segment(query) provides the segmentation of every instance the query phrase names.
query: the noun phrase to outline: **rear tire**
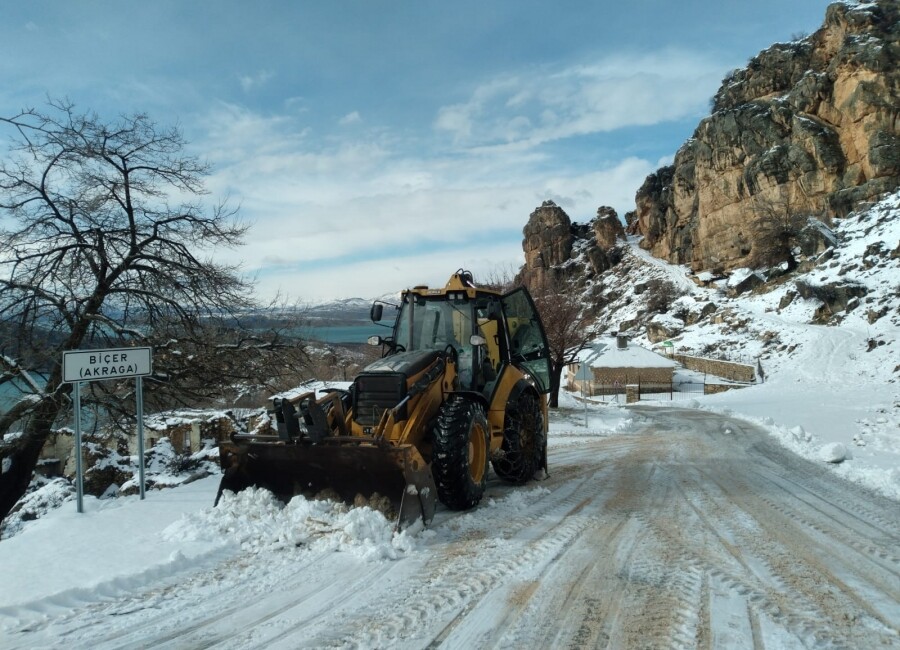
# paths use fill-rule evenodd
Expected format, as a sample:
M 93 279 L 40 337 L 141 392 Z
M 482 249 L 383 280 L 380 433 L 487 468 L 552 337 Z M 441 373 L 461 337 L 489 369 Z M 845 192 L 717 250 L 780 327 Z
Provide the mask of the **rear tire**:
M 432 469 L 440 501 L 450 509 L 463 510 L 471 508 L 479 503 L 484 493 L 488 471 L 489 441 L 489 427 L 483 408 L 479 403 L 459 395 L 453 395 L 441 408 L 434 431 Z
M 546 443 L 543 416 L 538 397 L 531 390 L 524 391 L 512 406 L 508 406 L 505 420 L 503 441 L 500 451 L 491 459 L 494 470 L 500 478 L 509 483 L 518 485 L 527 483 L 543 465 Z

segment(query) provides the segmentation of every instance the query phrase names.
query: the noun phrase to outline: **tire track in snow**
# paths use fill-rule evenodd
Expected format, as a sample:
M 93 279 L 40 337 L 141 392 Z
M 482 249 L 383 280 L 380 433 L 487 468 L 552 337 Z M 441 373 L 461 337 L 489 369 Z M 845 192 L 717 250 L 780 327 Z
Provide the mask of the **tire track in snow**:
M 482 538 L 464 545 L 476 548 L 466 549 L 452 548 L 453 557 L 444 557 L 438 563 L 439 567 L 424 578 L 422 582 L 428 589 L 409 591 L 400 600 L 383 607 L 368 608 L 356 613 L 357 620 L 351 622 L 351 629 L 320 633 L 309 640 L 312 647 L 403 647 L 411 630 L 421 631 L 437 618 L 442 623 L 430 642 L 417 635 L 415 647 L 433 647 L 455 630 L 460 622 L 476 609 L 485 594 L 510 575 L 516 575 L 522 568 L 551 558 L 585 529 L 591 521 L 585 517 L 571 517 L 572 513 L 583 508 L 588 498 L 579 501 L 567 511 L 560 512 L 551 518 L 550 513 L 545 513 L 546 527 L 535 541 L 518 550 L 514 556 L 498 558 L 484 552 L 486 539 Z M 504 544 L 496 544 L 497 552 L 512 545 L 508 538 Z
M 347 554 L 310 557 L 321 564 L 314 579 L 305 580 L 302 569 L 267 553 L 241 559 L 243 567 L 202 573 L 184 586 L 159 588 L 146 604 L 139 597 L 78 610 L 44 632 L 77 630 L 61 640 L 69 647 L 150 647 L 159 639 L 164 647 L 269 648 L 341 647 L 450 648 L 601 647 L 679 648 L 900 647 L 899 615 L 888 597 L 897 574 L 900 524 L 893 515 L 896 505 L 831 475 L 779 448 L 753 425 L 705 412 L 641 408 L 640 432 L 614 436 L 583 436 L 550 449 L 550 477 L 532 486 L 508 487 L 492 477 L 482 507 L 462 514 L 439 509 L 433 526 L 414 552 L 394 562 L 348 564 Z M 135 620 L 146 636 L 118 636 L 105 644 L 90 643 L 100 626 L 114 618 Z M 190 611 L 195 601 L 208 599 L 221 604 L 221 613 L 204 603 L 208 627 Z M 171 636 L 179 625 L 196 625 L 188 635 Z M 234 583 L 229 588 L 215 582 L 223 577 Z M 84 613 L 92 618 L 87 627 L 78 619 Z M 155 610 L 131 611 L 144 604 Z
M 898 630 L 887 618 L 849 587 L 810 549 L 808 541 L 789 519 L 773 523 L 770 510 L 756 506 L 760 512 L 742 511 L 753 518 L 752 525 L 745 525 L 747 518 L 729 510 L 719 515 L 718 503 L 724 502 L 730 506 L 739 506 L 743 500 L 741 495 L 758 493 L 765 483 L 749 483 L 733 472 L 727 473 L 728 480 L 720 473 L 698 468 L 702 477 L 693 484 L 692 498 L 680 487 L 686 502 L 694 512 L 694 519 L 718 537 L 722 548 L 738 561 L 742 571 L 722 573 L 743 588 L 752 588 L 754 595 L 750 600 L 761 606 L 777 621 L 783 616 L 790 630 L 799 638 L 850 646 L 863 642 L 852 630 L 845 632 L 832 629 L 822 636 L 817 620 L 858 620 L 868 628 L 866 640 L 873 634 L 883 643 L 894 637 Z M 711 485 L 718 489 L 720 499 L 715 499 L 709 492 Z M 879 600 L 879 593 L 870 591 L 869 596 Z M 819 548 L 818 553 L 826 553 L 830 548 Z
M 310 647 L 436 647 L 452 635 L 455 645 L 464 646 L 468 635 L 477 634 L 479 614 L 482 602 L 498 587 L 502 588 L 530 567 L 551 565 L 582 534 L 596 525 L 597 518 L 588 511 L 598 509 L 594 502 L 603 499 L 603 492 L 608 490 L 606 476 L 613 467 L 598 470 L 596 463 L 585 463 L 584 447 L 572 457 L 581 464 L 565 465 L 557 455 L 551 456 L 551 468 L 556 467 L 549 479 L 539 485 L 553 488 L 552 492 L 517 515 L 515 520 L 493 521 L 488 508 L 481 508 L 443 523 L 444 528 L 458 528 L 458 540 L 447 545 L 426 575 L 417 581 L 417 585 L 386 605 L 368 607 L 355 612 L 346 629 L 315 631 L 307 640 Z M 265 639 L 270 647 L 281 647 L 271 643 L 280 639 Z M 505 487 L 507 494 L 524 488 Z M 629 449 L 632 444 L 621 445 L 621 451 Z
M 537 587 L 529 592 L 527 605 L 516 602 L 509 606 L 498 630 L 479 636 L 479 647 L 591 647 L 692 648 L 696 646 L 703 574 L 694 566 L 677 566 L 645 520 L 662 515 L 667 509 L 669 486 L 656 482 L 657 464 L 637 463 L 630 455 L 616 459 L 617 466 L 609 500 L 592 504 L 603 508 L 598 514 L 597 523 L 564 551 L 558 562 L 543 571 Z M 543 617 L 546 611 L 558 612 L 551 622 Z
M 613 568 L 618 563 L 615 557 L 604 549 L 591 548 L 591 539 L 568 551 L 569 557 L 584 554 L 578 561 L 581 569 L 558 603 L 553 603 L 552 611 L 561 613 L 556 625 L 548 629 L 540 614 L 551 608 L 544 607 L 544 600 L 530 600 L 526 610 L 519 612 L 518 620 L 535 620 L 536 624 L 506 635 L 503 640 L 506 647 L 591 647 L 609 643 L 609 628 L 619 614 L 619 599 L 614 596 L 617 582 Z M 597 526 L 596 535 L 612 544 L 625 536 L 627 521 L 622 519 L 606 526 Z M 625 542 L 620 550 L 624 552 L 620 561 L 628 562 L 634 551 L 635 544 Z M 637 533 L 628 537 L 634 542 L 638 540 Z M 561 576 L 553 576 L 556 581 L 566 580 Z
M 64 633 L 59 636 L 79 642 L 90 641 L 91 648 L 144 648 L 189 647 L 193 649 L 208 648 L 233 639 L 244 629 L 258 626 L 293 609 L 309 607 L 307 618 L 312 618 L 330 605 L 345 598 L 342 590 L 325 585 L 320 589 L 302 581 L 305 571 L 331 553 L 324 553 L 295 564 L 281 561 L 261 571 L 256 562 L 245 565 L 253 570 L 253 580 L 241 580 L 233 565 L 223 568 L 214 577 L 203 576 L 171 589 L 160 599 L 151 599 L 151 606 L 158 609 L 158 614 L 111 634 L 101 634 L 100 638 L 90 639 L 78 634 Z M 193 610 L 185 604 L 200 580 L 213 584 L 204 596 L 223 605 L 213 616 L 208 616 L 206 609 Z M 139 613 L 139 605 L 148 594 L 140 594 L 117 607 L 122 613 L 107 609 L 103 614 L 111 616 Z M 358 584 L 374 583 L 390 569 L 389 565 L 370 564 L 362 577 L 357 580 Z M 265 571 L 271 578 L 260 587 L 260 574 Z M 294 592 L 296 597 L 285 604 L 285 592 Z M 287 586 L 300 583 L 296 589 Z
M 185 630 L 179 630 L 154 640 L 149 646 L 144 638 L 132 645 L 123 647 L 138 650 L 149 647 L 160 650 L 189 647 L 193 650 L 198 650 L 222 646 L 241 648 L 249 647 L 251 633 L 278 619 L 289 618 L 293 626 L 299 627 L 339 604 L 347 601 L 348 595 L 342 585 L 334 583 L 312 587 L 305 585 L 298 589 L 281 590 L 272 596 L 238 606 L 224 614 L 202 620 Z M 371 565 L 371 569 L 355 579 L 354 584 L 362 592 L 379 583 L 392 568 L 389 564 Z M 223 627 L 221 623 L 227 620 L 228 625 Z
M 843 518 L 857 520 L 861 526 L 867 527 L 866 535 L 877 534 L 890 536 L 895 548 L 900 547 L 900 517 L 887 517 L 868 505 L 869 501 L 885 504 L 887 510 L 893 503 L 884 497 L 870 492 L 860 486 L 840 480 L 836 481 L 823 470 L 802 459 L 797 458 L 768 443 L 762 445 L 754 446 L 753 451 L 768 461 L 769 478 L 777 478 L 778 482 L 791 484 L 794 488 L 798 488 L 822 505 L 833 509 Z M 790 477 L 782 471 L 786 461 L 792 464 Z M 847 497 L 846 493 L 853 493 L 857 498 L 852 500 Z M 793 495 L 793 491 L 786 487 L 782 486 L 785 491 Z
M 789 520 L 798 523 L 815 532 L 822 539 L 834 538 L 850 550 L 872 565 L 876 573 L 884 573 L 892 577 L 895 585 L 900 585 L 900 558 L 887 549 L 900 549 L 900 541 L 889 541 L 890 546 L 883 547 L 859 541 L 860 530 L 851 526 L 845 521 L 841 521 L 830 516 L 826 508 L 820 507 L 812 500 L 803 499 L 795 492 L 789 492 L 807 505 L 806 509 L 765 497 L 761 497 L 762 501 Z M 815 521 L 808 515 L 819 514 Z M 773 483 L 777 483 L 777 479 L 770 479 Z M 869 528 L 868 522 L 863 522 Z
M 746 615 L 737 614 L 738 620 L 743 619 L 756 644 L 804 643 L 808 642 L 863 647 L 870 643 L 897 643 L 896 616 L 881 616 L 850 590 L 845 594 L 840 593 L 841 578 L 813 564 L 803 564 L 806 559 L 803 537 L 795 537 L 782 544 L 775 533 L 764 526 L 772 507 L 758 496 L 771 494 L 772 482 L 746 470 L 759 464 L 743 442 L 718 434 L 721 448 L 695 454 L 684 463 L 676 453 L 670 465 L 662 465 L 656 481 L 671 480 L 679 497 L 670 503 L 672 511 L 668 518 L 647 518 L 647 523 L 683 555 L 678 564 L 693 563 L 700 571 L 710 574 L 715 600 L 708 632 L 699 631 L 698 639 L 721 636 L 726 630 L 718 626 L 729 622 L 718 608 L 727 605 L 733 610 L 742 597 L 746 602 Z M 714 421 L 715 417 L 699 415 L 692 418 L 712 441 L 716 439 L 715 429 L 704 426 L 704 421 Z M 859 629 L 844 630 L 835 624 L 823 626 L 822 621 L 840 621 L 847 615 Z M 819 594 L 823 584 L 838 594 L 837 601 L 822 603 Z M 816 514 L 816 509 L 808 510 L 785 489 L 784 500 L 806 512 Z M 785 458 L 781 472 L 790 474 L 796 461 Z M 801 564 L 816 577 L 806 577 L 797 564 Z M 833 490 L 840 489 L 842 481 L 832 479 Z M 734 590 L 739 598 L 727 596 Z M 770 543 L 766 538 L 771 531 L 773 539 Z M 754 436 L 751 426 L 746 433 Z
M 692 567 L 708 575 L 712 581 L 726 588 L 725 599 L 731 598 L 730 594 L 735 594 L 738 601 L 744 603 L 747 624 L 752 627 L 754 611 L 768 615 L 775 624 L 783 626 L 789 631 L 795 643 L 799 643 L 810 634 L 815 627 L 815 617 L 808 614 L 803 616 L 784 612 L 779 605 L 782 595 L 758 575 L 758 567 L 753 567 L 745 556 L 729 538 L 732 534 L 722 522 L 714 522 L 702 515 L 688 499 L 684 499 L 681 505 L 687 505 L 688 509 L 681 508 L 673 519 L 678 519 L 680 527 L 692 531 L 689 535 L 657 521 L 647 521 L 662 539 L 669 541 L 668 547 L 679 565 Z M 724 632 L 720 626 L 722 617 L 716 612 L 712 612 L 708 622 L 710 629 L 698 633 L 698 637 L 718 638 Z M 704 533 L 707 539 L 698 539 Z

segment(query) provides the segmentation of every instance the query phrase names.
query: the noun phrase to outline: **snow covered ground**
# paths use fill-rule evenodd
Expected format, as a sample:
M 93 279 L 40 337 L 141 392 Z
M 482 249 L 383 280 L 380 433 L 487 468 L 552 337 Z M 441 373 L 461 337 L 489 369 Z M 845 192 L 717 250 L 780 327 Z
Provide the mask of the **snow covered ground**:
M 835 223 L 838 246 L 810 272 L 765 293 L 749 293 L 729 298 L 726 287 L 745 275 L 737 271 L 730 278 L 705 289 L 690 281 L 688 268 L 670 265 L 649 255 L 633 242 L 629 252 L 644 263 L 644 274 L 672 281 L 684 294 L 668 312 L 671 319 L 714 302 L 719 318 L 706 318 L 684 328 L 672 338 L 676 352 L 714 357 L 720 355 L 738 362 L 761 365 L 766 383 L 751 388 L 705 397 L 695 402 L 701 408 L 737 414 L 765 427 L 786 446 L 803 457 L 815 460 L 837 460 L 832 469 L 846 478 L 868 486 L 892 498 L 900 500 L 900 191 L 869 208 Z M 866 288 L 866 296 L 853 302 L 828 325 L 812 324 L 820 301 L 797 296 L 797 279 L 810 285 L 859 284 Z M 628 304 L 617 311 L 618 320 L 632 319 L 641 302 L 624 293 Z M 654 346 L 644 335 L 634 341 L 647 347 Z
M 143 502 L 137 496 L 102 500 L 85 496 L 85 514 L 78 514 L 69 490 L 40 518 L 25 525 L 22 533 L 0 542 L 0 619 L 31 603 L 48 603 L 49 611 L 110 596 L 194 568 L 211 565 L 239 551 L 257 553 L 303 544 L 345 552 L 364 558 L 395 558 L 416 545 L 416 531 L 393 536 L 390 524 L 377 512 L 358 510 L 344 511 L 331 503 L 296 500 L 288 508 L 288 517 L 266 492 L 247 492 L 214 510 L 210 507 L 220 478 L 216 475 L 174 489 L 150 490 Z M 837 332 L 834 337 L 822 336 L 793 373 L 784 367 L 764 384 L 745 389 L 658 405 L 698 408 L 741 417 L 758 424 L 789 449 L 846 477 L 900 502 L 900 390 L 895 382 L 879 392 L 870 385 L 856 388 L 839 383 L 849 359 L 834 359 L 834 351 L 846 353 L 861 341 Z M 580 439 L 569 434 L 558 439 L 553 433 L 583 429 L 586 436 L 634 433 L 635 423 L 628 410 L 614 405 L 586 404 L 575 396 L 564 394 L 561 399 L 565 417 L 552 413 L 550 447 L 578 444 Z M 843 445 L 845 461 L 833 463 L 834 445 Z M 811 385 L 806 377 L 810 365 L 823 380 Z
M 102 500 L 86 497 L 86 513 L 78 514 L 72 501 L 53 509 L 0 544 L 0 647 L 7 648 L 403 648 L 558 647 L 609 642 L 610 647 L 695 647 L 705 639 L 715 648 L 900 645 L 900 576 L 896 551 L 900 530 L 896 503 L 841 481 L 820 462 L 804 464 L 763 431 L 739 419 L 699 409 L 585 405 L 568 396 L 552 421 L 549 479 L 517 488 L 491 478 L 485 500 L 472 512 L 456 513 L 440 508 L 431 526 L 397 533 L 378 511 L 298 498 L 280 505 L 268 492 L 250 489 L 211 507 L 219 479 L 215 475 L 174 488 L 149 491 L 144 502 L 136 496 Z
M 225 497 L 219 507 L 212 507 L 220 476 L 214 475 L 174 488 L 148 491 L 143 501 L 137 495 L 112 499 L 84 496 L 84 513 L 78 513 L 69 490 L 56 502 L 38 520 L 25 524 L 21 533 L 0 542 L 0 647 L 6 647 L 3 634 L 22 627 L 22 621 L 50 619 L 68 610 L 122 597 L 152 584 L 176 584 L 185 574 L 212 567 L 242 554 L 258 555 L 304 547 L 312 553 L 337 552 L 366 561 L 395 560 L 414 551 L 434 535 L 420 526 L 397 533 L 381 513 L 367 508 L 350 508 L 334 502 L 295 498 L 286 507 L 265 491 L 253 489 Z M 588 419 L 577 418 L 587 437 L 631 430 L 632 418 L 625 410 L 591 405 Z M 543 488 L 533 486 L 513 494 L 502 504 L 487 500 L 480 509 L 516 508 L 530 494 Z M 572 438 L 551 441 L 552 446 L 573 444 Z M 564 421 L 551 429 L 568 428 L 569 422 Z M 583 407 L 568 397 L 568 406 Z
M 674 278 L 687 294 L 682 309 L 712 300 L 729 314 L 725 322 L 701 321 L 672 338 L 680 352 L 726 349 L 746 360 L 760 359 L 767 381 L 749 388 L 632 410 L 613 405 L 585 404 L 566 394 L 561 411 L 551 415 L 550 460 L 565 469 L 548 481 L 510 490 L 494 485 L 476 512 L 453 516 L 440 510 L 432 529 L 413 528 L 397 535 L 379 512 L 297 498 L 284 508 L 263 491 L 248 490 L 211 508 L 219 477 L 212 476 L 170 489 L 150 490 L 143 502 L 135 496 L 101 500 L 86 496 L 84 514 L 77 514 L 69 491 L 45 488 L 43 515 L 0 543 L 0 647 L 140 647 L 140 641 L 117 642 L 128 637 L 129 612 L 160 610 L 171 620 L 170 599 L 191 582 L 190 605 L 205 611 L 208 626 L 222 596 L 216 581 L 247 581 L 263 592 L 280 589 L 284 572 L 315 558 L 322 594 L 360 587 L 354 580 L 413 580 L 432 560 L 448 574 L 458 570 L 445 556 L 449 548 L 487 534 L 494 522 L 507 522 L 573 488 L 565 480 L 583 470 L 585 454 L 597 454 L 595 472 L 604 472 L 604 458 L 630 457 L 653 452 L 641 440 L 668 445 L 647 432 L 648 412 L 683 423 L 686 446 L 700 445 L 690 437 L 690 423 L 723 422 L 706 436 L 762 435 L 742 453 L 766 446 L 765 438 L 812 462 L 771 478 L 785 487 L 795 474 L 809 493 L 853 494 L 853 500 L 838 507 L 830 500 L 814 511 L 769 500 L 772 510 L 809 527 L 810 558 L 796 545 L 779 550 L 759 549 L 737 569 L 732 559 L 689 558 L 687 550 L 669 560 L 687 562 L 674 577 L 703 602 L 672 624 L 685 630 L 701 620 L 721 642 L 713 647 L 803 647 L 823 641 L 806 627 L 838 628 L 827 607 L 807 603 L 780 618 L 778 602 L 811 596 L 778 566 L 807 560 L 826 573 L 820 588 L 828 591 L 863 579 L 829 574 L 822 558 L 833 553 L 859 554 L 879 567 L 861 601 L 869 621 L 865 633 L 834 631 L 838 639 L 876 638 L 900 648 L 898 528 L 900 517 L 900 260 L 883 256 L 872 266 L 854 263 L 880 242 L 890 251 L 900 244 L 900 219 L 894 218 L 900 202 L 897 194 L 880 208 L 845 220 L 837 229 L 846 244 L 834 264 L 816 269 L 814 280 L 825 283 L 850 275 L 868 288 L 868 301 L 841 315 L 840 326 L 810 325 L 817 302 L 796 297 L 786 305 L 790 283 L 768 293 L 729 299 L 718 288 L 702 289 L 684 280 L 685 270 L 652 261 L 655 272 Z M 653 551 L 663 558 L 661 539 L 678 529 L 653 527 L 642 507 L 652 510 L 683 489 L 684 477 L 667 482 L 655 500 L 635 509 L 605 511 L 583 527 L 600 530 L 611 513 L 628 514 L 608 535 L 625 534 L 628 545 L 609 550 L 633 576 L 643 547 L 655 533 Z M 746 510 L 723 516 L 715 533 L 733 550 L 758 537 L 765 517 L 748 504 Z M 541 538 L 548 554 L 570 534 L 563 511 L 555 508 L 540 516 L 557 521 L 558 540 L 533 523 L 507 535 L 509 540 Z M 718 512 L 728 486 L 722 483 L 722 494 L 685 494 L 684 515 L 709 524 L 705 508 Z M 107 643 L 79 645 L 76 618 L 102 621 Z M 480 647 L 476 637 L 438 631 L 433 644 L 449 647 Z M 681 452 L 677 446 L 649 462 L 644 485 L 653 492 L 655 471 Z M 454 578 L 452 594 L 465 610 L 466 592 L 481 593 L 477 580 Z M 840 542 L 823 540 L 832 520 L 846 527 Z M 365 643 L 354 641 L 349 647 L 377 647 L 394 632 L 382 631 Z M 770 451 L 735 465 L 762 464 L 784 452 Z M 569 559 L 557 572 L 573 571 L 571 589 L 578 588 L 577 562 Z M 833 487 L 822 476 L 829 473 L 858 484 Z M 734 635 L 726 633 L 737 602 L 742 608 Z M 421 613 L 434 626 L 444 614 L 432 603 L 435 614 Z M 486 645 L 513 647 L 514 634 Z M 508 598 L 531 602 L 525 592 L 505 593 Z M 696 636 L 672 641 L 675 646 L 690 647 Z M 508 569 L 520 580 L 529 574 L 525 567 Z M 870 540 L 865 538 L 868 525 L 881 527 Z M 685 546 L 702 545 L 706 537 L 699 534 Z M 867 312 L 884 308 L 883 316 L 872 321 Z M 495 607 L 489 615 L 503 619 L 505 607 Z M 333 584 L 326 584 L 323 566 L 334 573 Z M 559 585 L 548 598 L 562 598 L 565 589 Z M 758 476 L 747 484 L 765 492 Z M 167 638 L 178 648 L 178 628 Z M 637 533 L 638 526 L 649 526 L 646 538 Z M 668 406 L 690 409 L 669 415 Z M 715 454 L 720 447 L 710 446 L 702 453 Z M 325 645 L 345 648 L 339 639 Z M 710 489 L 698 479 L 697 490 Z

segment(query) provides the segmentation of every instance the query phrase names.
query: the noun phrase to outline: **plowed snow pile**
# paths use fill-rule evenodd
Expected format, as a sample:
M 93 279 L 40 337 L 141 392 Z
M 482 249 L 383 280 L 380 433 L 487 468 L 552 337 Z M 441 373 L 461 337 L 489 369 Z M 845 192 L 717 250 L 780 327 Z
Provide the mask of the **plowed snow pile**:
M 297 495 L 286 506 L 266 490 L 251 488 L 235 494 L 226 491 L 217 507 L 186 514 L 161 532 L 166 541 L 188 540 L 214 543 L 231 542 L 240 545 L 242 552 L 257 553 L 289 548 L 308 548 L 317 552 L 325 550 L 345 551 L 365 559 L 395 559 L 415 548 L 414 534 L 422 528 L 414 527 L 399 533 L 393 533 L 393 525 L 382 513 L 367 507 L 351 508 L 342 503 L 328 500 L 310 500 Z

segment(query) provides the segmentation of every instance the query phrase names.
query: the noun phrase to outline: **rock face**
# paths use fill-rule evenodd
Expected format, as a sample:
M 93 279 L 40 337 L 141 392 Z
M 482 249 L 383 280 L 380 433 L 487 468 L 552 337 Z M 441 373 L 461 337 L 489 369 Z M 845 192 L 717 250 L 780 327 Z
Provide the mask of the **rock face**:
M 865 285 L 852 281 L 836 283 L 815 284 L 807 281 L 796 281 L 795 285 L 800 296 L 807 299 L 817 299 L 822 303 L 815 313 L 815 322 L 826 322 L 832 316 L 840 312 L 850 309 L 858 304 L 858 299 L 864 297 L 868 291 Z
M 642 247 L 672 263 L 689 264 L 695 272 L 760 266 L 767 244 L 798 229 L 790 215 L 816 218 L 825 223 L 845 215 L 863 201 L 871 200 L 900 185 L 900 4 L 895 0 L 880 0 L 859 5 L 833 4 L 828 8 L 824 24 L 816 33 L 797 42 L 773 45 L 726 78 L 714 98 L 712 114 L 701 122 L 693 135 L 678 151 L 673 164 L 650 175 L 637 193 L 635 215 L 629 218 L 629 231 L 643 235 Z
M 525 265 L 522 271 L 528 286 L 538 286 L 557 280 L 559 273 L 557 268 L 571 257 L 574 237 L 572 231 L 572 223 L 568 215 L 552 201 L 546 201 L 532 212 L 526 225 L 523 230 L 523 249 L 525 257 Z
M 530 287 L 555 286 L 574 280 L 581 283 L 617 264 L 620 257 L 617 247 L 625 238 L 624 228 L 613 208 L 605 206 L 599 208 L 596 218 L 587 224 L 573 223 L 564 210 L 551 201 L 544 201 L 542 205 L 533 211 L 524 229 L 523 249 L 526 263 L 520 272 L 521 279 Z
M 624 228 L 616 212 L 613 208 L 606 206 L 598 208 L 596 219 L 592 223 L 594 236 L 597 246 L 605 250 L 612 248 L 625 239 L 625 233 Z

